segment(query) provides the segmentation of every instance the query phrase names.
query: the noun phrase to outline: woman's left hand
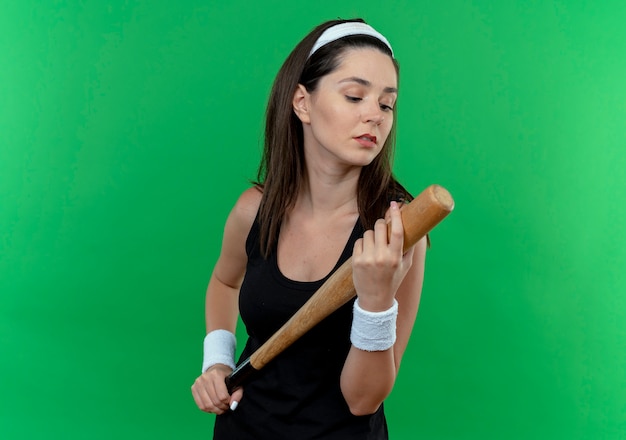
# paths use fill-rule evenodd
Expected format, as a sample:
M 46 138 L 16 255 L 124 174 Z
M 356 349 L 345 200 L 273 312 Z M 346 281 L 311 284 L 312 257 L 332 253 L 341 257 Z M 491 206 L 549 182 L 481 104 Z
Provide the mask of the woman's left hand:
M 363 309 L 374 312 L 386 310 L 391 307 L 397 290 L 412 264 L 414 247 L 404 253 L 403 249 L 404 233 L 400 208 L 397 202 L 393 201 L 387 213 L 388 221 L 380 219 L 376 222 L 373 230 L 366 231 L 363 237 L 355 242 L 352 261 L 354 286 L 359 300 L 359 304 Z M 388 235 L 388 223 L 392 224 Z

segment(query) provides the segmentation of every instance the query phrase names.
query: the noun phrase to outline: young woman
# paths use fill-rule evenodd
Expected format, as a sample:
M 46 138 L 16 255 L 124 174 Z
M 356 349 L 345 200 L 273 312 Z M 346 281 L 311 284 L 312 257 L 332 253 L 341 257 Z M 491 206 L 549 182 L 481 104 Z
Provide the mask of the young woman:
M 297 45 L 279 71 L 270 96 L 267 114 L 264 155 L 259 169 L 258 184 L 242 193 L 226 222 L 221 253 L 212 274 L 206 296 L 206 334 L 203 372 L 191 388 L 196 403 L 201 410 L 217 414 L 214 439 L 386 439 L 388 433 L 382 403 L 391 391 L 418 311 L 424 269 L 425 239 L 403 254 L 403 227 L 399 209 L 411 197 L 392 175 L 391 166 L 394 144 L 394 110 L 398 95 L 398 67 L 388 40 L 360 19 L 329 21 L 318 26 Z M 241 360 L 248 357 L 288 320 L 341 264 L 353 255 L 353 277 L 357 298 L 335 312 L 264 367 L 248 384 L 229 395 L 223 379 L 234 369 L 235 331 L 239 312 L 249 335 Z

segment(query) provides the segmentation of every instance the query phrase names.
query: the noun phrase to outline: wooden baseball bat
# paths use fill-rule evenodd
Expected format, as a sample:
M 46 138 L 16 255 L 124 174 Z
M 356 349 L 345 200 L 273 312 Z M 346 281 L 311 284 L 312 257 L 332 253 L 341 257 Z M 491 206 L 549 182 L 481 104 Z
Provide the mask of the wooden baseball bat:
M 344 263 L 278 331 L 241 364 L 225 379 L 230 394 L 241 385 L 252 375 L 263 367 L 308 331 L 325 318 L 352 299 L 356 294 L 353 283 L 352 272 L 352 257 Z M 404 247 L 405 251 L 414 245 L 451 212 L 454 207 L 453 199 L 447 190 L 438 185 L 431 185 L 407 205 L 402 207 L 401 212 L 404 230 Z

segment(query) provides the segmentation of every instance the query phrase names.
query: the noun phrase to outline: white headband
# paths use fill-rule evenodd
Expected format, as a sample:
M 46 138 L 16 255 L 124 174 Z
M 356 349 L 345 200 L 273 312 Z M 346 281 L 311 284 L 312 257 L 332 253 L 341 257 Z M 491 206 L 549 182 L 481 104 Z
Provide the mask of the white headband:
M 310 52 L 309 57 L 320 48 L 325 45 L 343 37 L 354 35 L 368 35 L 376 38 L 385 44 L 392 53 L 393 58 L 393 51 L 389 42 L 385 37 L 370 26 L 364 23 L 358 22 L 345 22 L 326 29 L 318 39 Z

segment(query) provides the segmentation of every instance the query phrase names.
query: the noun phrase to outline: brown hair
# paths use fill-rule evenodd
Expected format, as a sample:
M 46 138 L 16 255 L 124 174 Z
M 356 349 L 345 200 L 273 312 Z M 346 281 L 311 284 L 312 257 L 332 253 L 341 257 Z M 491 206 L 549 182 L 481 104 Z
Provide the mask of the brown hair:
M 362 35 L 344 37 L 323 46 L 308 58 L 310 51 L 321 34 L 330 27 L 345 22 L 365 22 L 361 19 L 348 20 L 334 20 L 323 23 L 311 31 L 293 50 L 287 58 L 278 73 L 270 94 L 266 115 L 264 151 L 258 171 L 256 184 L 264 190 L 258 216 L 260 228 L 260 241 L 262 254 L 267 257 L 276 245 L 282 221 L 289 209 L 293 207 L 300 190 L 305 172 L 302 124 L 293 111 L 292 103 L 297 84 L 303 84 L 309 93 L 315 90 L 321 78 L 335 70 L 340 65 L 342 53 L 351 48 L 373 47 L 390 56 L 399 75 L 399 67 L 390 50 L 384 43 L 373 37 Z M 358 183 L 357 198 L 360 220 L 365 228 L 371 228 L 376 220 L 383 216 L 391 200 L 411 200 L 411 195 L 397 182 L 392 173 L 392 161 L 395 145 L 395 122 L 379 155 L 368 165 L 362 168 Z M 396 109 L 394 105 L 394 122 Z

